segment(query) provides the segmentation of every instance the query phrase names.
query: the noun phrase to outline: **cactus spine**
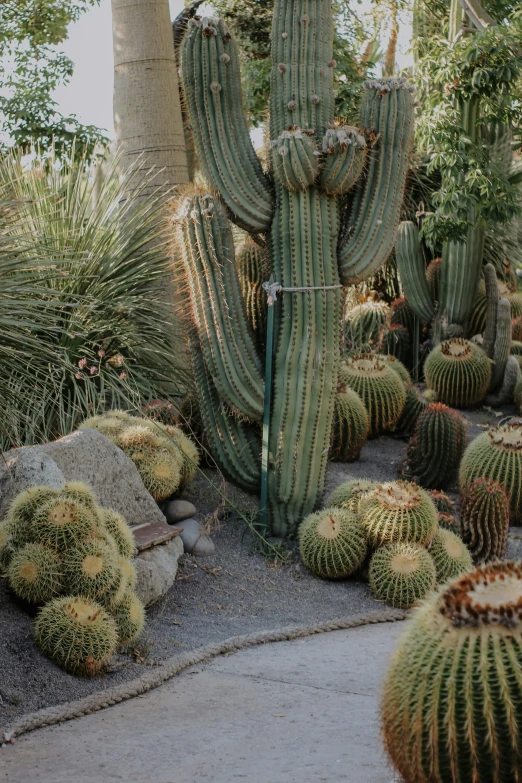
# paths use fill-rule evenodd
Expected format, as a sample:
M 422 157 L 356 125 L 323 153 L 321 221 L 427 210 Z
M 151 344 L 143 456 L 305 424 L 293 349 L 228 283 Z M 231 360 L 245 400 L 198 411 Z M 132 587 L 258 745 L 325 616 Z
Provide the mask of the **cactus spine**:
M 509 500 L 505 489 L 499 482 L 489 478 L 477 478 L 466 490 L 461 500 L 461 524 L 462 536 L 476 562 L 485 562 L 496 559 L 502 559 L 505 554 L 509 525 Z
M 522 571 L 519 565 L 504 562 L 480 567 L 459 577 L 433 595 L 415 614 L 401 638 L 388 668 L 381 705 L 381 718 L 385 747 L 390 759 L 406 783 L 515 783 L 522 773 L 522 687 L 520 675 L 520 663 L 522 659 Z
M 419 414 L 412 438 L 408 445 L 407 458 L 408 471 L 418 483 L 427 488 L 440 489 L 455 478 L 467 441 L 467 433 L 464 421 L 460 414 L 448 407 L 440 403 L 431 403 Z
M 340 282 L 347 284 L 366 279 L 383 264 L 391 250 L 403 192 L 412 135 L 412 100 L 408 83 L 400 79 L 366 83 L 359 125 L 367 131 L 334 124 L 332 8 L 329 0 L 276 0 L 273 13 L 270 115 L 270 147 L 273 181 L 265 175 L 254 153 L 243 118 L 239 64 L 235 45 L 223 21 L 204 18 L 191 24 L 183 42 L 182 63 L 184 89 L 198 157 L 213 192 L 218 192 L 233 220 L 252 234 L 265 234 L 273 278 L 285 288 L 306 288 L 306 292 L 282 293 L 276 305 L 269 485 L 270 529 L 275 535 L 295 535 L 300 522 L 317 504 L 323 489 L 338 373 L 341 306 Z M 219 431 L 207 434 L 211 445 L 216 445 L 214 457 L 226 475 L 251 491 L 259 485 L 255 422 L 260 422 L 264 390 L 262 373 L 246 318 L 224 209 L 209 195 L 191 192 L 175 219 L 183 239 L 183 267 L 188 280 L 195 330 L 192 342 L 195 375 L 205 427 Z M 353 187 L 349 209 L 337 197 Z M 357 179 L 367 156 L 366 177 Z

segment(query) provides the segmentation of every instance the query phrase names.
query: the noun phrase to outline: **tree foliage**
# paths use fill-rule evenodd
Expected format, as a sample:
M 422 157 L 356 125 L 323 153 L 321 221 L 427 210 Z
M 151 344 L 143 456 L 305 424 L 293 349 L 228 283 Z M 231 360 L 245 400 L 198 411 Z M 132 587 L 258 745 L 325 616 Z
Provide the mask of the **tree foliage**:
M 68 155 L 73 147 L 73 140 L 76 139 L 75 150 L 82 155 L 85 149 L 90 157 L 97 144 L 106 142 L 103 132 L 94 126 L 81 124 L 74 115 L 64 117 L 52 95 L 58 85 L 69 82 L 73 71 L 73 62 L 57 47 L 66 39 L 68 26 L 79 18 L 90 6 L 97 5 L 100 0 L 4 0 L 0 5 L 0 129 L 1 147 L 16 146 L 26 150 L 36 143 L 49 148 L 53 143 L 57 155 Z

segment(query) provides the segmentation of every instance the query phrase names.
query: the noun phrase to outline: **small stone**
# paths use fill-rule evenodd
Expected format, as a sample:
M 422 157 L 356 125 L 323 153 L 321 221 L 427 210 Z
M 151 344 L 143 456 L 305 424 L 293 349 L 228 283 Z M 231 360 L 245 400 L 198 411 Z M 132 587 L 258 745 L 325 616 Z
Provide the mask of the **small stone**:
M 185 552 L 197 556 L 206 556 L 211 554 L 215 551 L 215 546 L 211 538 L 204 533 L 202 525 L 196 519 L 185 519 L 181 525 L 182 530 L 180 537 L 183 543 Z
M 196 507 L 191 503 L 185 500 L 179 499 L 168 502 L 164 511 L 168 524 L 174 525 L 181 521 L 194 516 L 197 512 Z

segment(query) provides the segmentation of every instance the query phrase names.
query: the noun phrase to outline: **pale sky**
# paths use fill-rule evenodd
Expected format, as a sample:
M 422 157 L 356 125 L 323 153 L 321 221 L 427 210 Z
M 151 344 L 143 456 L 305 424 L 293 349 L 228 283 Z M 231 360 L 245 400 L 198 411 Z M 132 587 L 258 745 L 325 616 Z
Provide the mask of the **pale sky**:
M 68 39 L 60 47 L 74 63 L 74 74 L 68 85 L 59 88 L 54 95 L 63 114 L 76 114 L 79 121 L 85 124 L 92 124 L 106 129 L 110 138 L 114 137 L 112 110 L 113 72 L 111 7 L 111 0 L 101 0 L 100 6 L 92 8 L 83 15 L 77 23 L 71 26 Z M 407 53 L 410 43 L 411 28 L 409 24 L 402 22 L 399 37 L 398 66 L 404 67 L 412 63 L 411 57 Z M 169 0 L 172 19 L 185 7 L 183 0 Z M 369 5 L 369 0 L 363 0 L 359 9 Z

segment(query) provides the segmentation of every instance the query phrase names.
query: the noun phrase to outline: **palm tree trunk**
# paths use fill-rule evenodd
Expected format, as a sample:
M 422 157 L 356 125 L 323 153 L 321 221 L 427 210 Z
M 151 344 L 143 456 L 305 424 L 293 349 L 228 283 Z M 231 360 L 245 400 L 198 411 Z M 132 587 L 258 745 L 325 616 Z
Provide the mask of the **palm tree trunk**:
M 176 185 L 188 182 L 187 160 L 180 103 L 177 69 L 174 50 L 168 0 L 112 0 L 114 65 L 115 69 L 114 96 L 114 118 L 117 141 L 123 152 L 122 167 L 136 166 L 143 171 L 154 170 L 154 188 L 161 187 L 166 191 Z

